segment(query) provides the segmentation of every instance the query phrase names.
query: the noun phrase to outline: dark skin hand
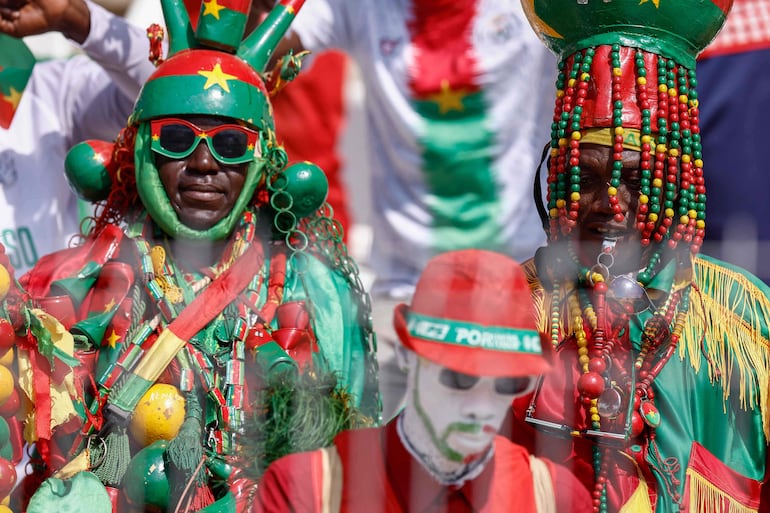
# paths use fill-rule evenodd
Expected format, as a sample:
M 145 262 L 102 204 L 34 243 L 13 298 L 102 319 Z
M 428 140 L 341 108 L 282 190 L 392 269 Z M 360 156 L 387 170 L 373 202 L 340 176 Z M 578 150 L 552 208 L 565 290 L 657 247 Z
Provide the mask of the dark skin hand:
M 90 31 L 90 12 L 84 0 L 0 0 L 0 32 L 16 37 L 22 37 L 40 34 L 52 31 L 58 31 L 68 38 L 80 44 L 86 40 Z

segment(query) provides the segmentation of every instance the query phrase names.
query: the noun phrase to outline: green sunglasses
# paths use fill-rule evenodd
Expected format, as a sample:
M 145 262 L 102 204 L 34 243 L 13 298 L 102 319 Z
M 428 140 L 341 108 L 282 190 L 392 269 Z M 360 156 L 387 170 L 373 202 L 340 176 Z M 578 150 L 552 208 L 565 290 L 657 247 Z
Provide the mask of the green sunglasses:
M 201 140 L 205 140 L 210 151 L 216 160 L 224 164 L 242 164 L 252 161 L 258 154 L 258 132 L 249 128 L 235 124 L 224 124 L 208 129 L 203 129 L 186 120 L 177 118 L 163 118 L 151 120 L 151 149 L 158 154 L 174 159 L 183 159 L 192 154 Z

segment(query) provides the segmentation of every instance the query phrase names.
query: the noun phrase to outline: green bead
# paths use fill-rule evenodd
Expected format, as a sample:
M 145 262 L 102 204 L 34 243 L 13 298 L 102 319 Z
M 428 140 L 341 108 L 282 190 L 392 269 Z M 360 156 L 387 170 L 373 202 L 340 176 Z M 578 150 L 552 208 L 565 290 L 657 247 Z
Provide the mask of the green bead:
M 324 203 L 328 194 L 328 181 L 324 172 L 316 165 L 306 161 L 294 164 L 286 168 L 284 173 L 287 183 L 284 190 L 292 199 L 292 205 L 275 205 L 280 208 L 287 208 L 298 217 L 304 217 L 318 210 Z
M 65 158 L 65 173 L 72 188 L 80 198 L 92 202 L 96 202 L 106 199 L 111 189 L 112 184 L 107 167 L 112 154 L 113 144 L 104 141 L 88 140 L 77 144 L 70 149 Z
M 164 510 L 168 507 L 169 489 L 169 484 L 165 470 L 164 453 L 169 443 L 164 440 L 159 440 L 139 451 L 131 460 L 126 470 L 123 487 L 126 497 L 131 504 L 147 506 L 148 505 Z

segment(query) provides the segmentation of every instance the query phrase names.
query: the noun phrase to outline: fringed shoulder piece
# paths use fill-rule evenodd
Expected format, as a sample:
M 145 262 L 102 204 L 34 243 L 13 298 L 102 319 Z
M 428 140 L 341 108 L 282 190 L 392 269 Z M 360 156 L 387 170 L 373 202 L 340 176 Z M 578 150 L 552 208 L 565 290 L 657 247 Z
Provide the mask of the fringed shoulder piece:
M 709 257 L 700 256 L 695 259 L 694 288 L 691 294 L 691 306 L 688 313 L 680 348 L 680 356 L 690 355 L 689 360 L 697 371 L 700 366 L 702 351 L 708 362 L 710 380 L 720 382 L 726 400 L 730 394 L 732 380 L 739 379 L 740 403 L 743 409 L 760 408 L 766 437 L 770 437 L 770 406 L 768 402 L 770 367 L 770 346 L 768 322 L 770 318 L 770 288 L 755 277 L 739 268 Z
M 543 287 L 537 275 L 537 271 L 534 258 L 532 258 L 522 263 L 522 268 L 527 278 L 535 308 L 536 322 L 539 330 L 543 333 L 550 333 L 548 312 L 545 305 L 547 305 L 546 298 L 549 294 Z

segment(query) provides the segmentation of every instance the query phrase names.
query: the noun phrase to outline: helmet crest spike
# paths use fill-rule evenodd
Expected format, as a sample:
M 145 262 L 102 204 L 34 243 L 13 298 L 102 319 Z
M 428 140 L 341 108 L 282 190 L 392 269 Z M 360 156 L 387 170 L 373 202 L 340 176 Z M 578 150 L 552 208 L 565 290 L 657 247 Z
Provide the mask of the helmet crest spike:
M 243 59 L 259 72 L 264 71 L 276 46 L 285 33 L 306 0 L 280 0 L 267 17 L 240 45 L 237 55 Z
M 168 33 L 169 43 L 168 58 L 180 51 L 196 47 L 197 43 L 189 16 L 184 6 L 183 2 L 176 0 L 161 0 L 161 5 Z

